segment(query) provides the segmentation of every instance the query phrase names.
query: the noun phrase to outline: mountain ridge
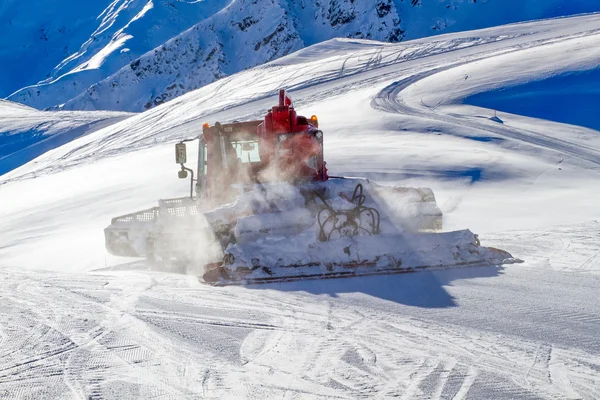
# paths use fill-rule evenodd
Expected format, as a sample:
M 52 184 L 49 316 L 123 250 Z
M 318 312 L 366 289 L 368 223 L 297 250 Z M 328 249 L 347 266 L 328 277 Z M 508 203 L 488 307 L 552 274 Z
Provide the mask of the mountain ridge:
M 494 25 L 539 17 L 548 17 L 600 9 L 592 0 L 550 0 L 541 5 L 535 0 L 518 1 L 444 0 L 438 3 L 420 0 L 222 0 L 211 2 L 210 7 L 202 2 L 187 0 L 114 0 L 100 15 L 100 25 L 82 46 L 53 69 L 49 78 L 16 91 L 8 99 L 40 109 L 143 111 L 226 76 L 273 60 L 305 47 L 336 37 L 367 39 L 394 42 L 447 32 Z M 61 0 L 65 5 L 71 0 Z

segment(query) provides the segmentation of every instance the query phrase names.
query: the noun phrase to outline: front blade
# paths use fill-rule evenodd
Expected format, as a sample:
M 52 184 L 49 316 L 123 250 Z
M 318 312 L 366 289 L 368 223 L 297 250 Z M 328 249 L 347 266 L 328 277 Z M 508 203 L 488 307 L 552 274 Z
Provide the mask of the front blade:
M 284 240 L 274 240 L 257 243 L 231 246 L 227 249 L 223 264 L 208 267 L 203 277 L 204 282 L 217 286 L 236 284 L 262 283 L 311 279 L 326 279 L 370 275 L 405 273 L 428 269 L 442 269 L 468 266 L 499 265 L 518 261 L 505 251 L 480 246 L 475 235 L 466 230 L 455 232 L 365 236 L 351 238 L 347 237 L 327 242 L 307 242 L 307 238 L 297 237 Z

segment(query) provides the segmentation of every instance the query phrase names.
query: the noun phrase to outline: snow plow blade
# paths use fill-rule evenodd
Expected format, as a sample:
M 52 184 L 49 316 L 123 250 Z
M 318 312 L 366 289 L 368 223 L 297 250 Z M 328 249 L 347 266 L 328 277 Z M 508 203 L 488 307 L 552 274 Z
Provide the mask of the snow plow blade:
M 418 233 L 391 235 L 348 237 L 325 242 L 307 243 L 308 237 L 302 244 L 302 238 L 289 238 L 252 244 L 230 246 L 226 252 L 223 263 L 209 265 L 200 281 L 215 286 L 242 285 L 317 279 L 327 279 L 374 275 L 407 273 L 425 270 L 437 270 L 473 266 L 485 266 L 506 264 L 521 262 L 505 251 L 480 246 L 477 236 L 468 230 L 439 233 Z

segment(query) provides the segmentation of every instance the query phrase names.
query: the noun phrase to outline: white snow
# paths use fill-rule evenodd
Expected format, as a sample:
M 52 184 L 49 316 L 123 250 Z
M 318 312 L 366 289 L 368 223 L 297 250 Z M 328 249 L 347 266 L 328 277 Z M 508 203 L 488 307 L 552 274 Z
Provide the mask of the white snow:
M 0 41 L 0 62 L 4 66 L 0 81 L 0 96 L 38 108 L 63 107 L 73 110 L 100 110 L 143 111 L 221 78 L 291 53 L 299 49 L 336 37 L 380 40 L 394 42 L 533 19 L 570 15 L 600 10 L 596 0 L 515 0 L 489 1 L 457 0 L 424 1 L 420 0 L 293 0 L 215 0 L 209 1 L 169 0 L 99 0 L 92 2 L 55 0 L 54 7 L 47 7 L 43 0 L 5 0 L 0 7 L 0 26 L 4 29 Z
M 133 114 L 118 112 L 63 112 L 59 113 L 39 111 L 21 104 L 0 100 L 0 175 L 4 174 L 39 156 L 73 140 L 79 137 L 124 119 Z
M 343 237 L 333 238 L 327 242 L 319 242 L 316 232 L 306 231 L 296 236 L 288 237 L 270 237 L 251 243 L 238 243 L 229 245 L 225 251 L 229 257 L 234 256 L 234 261 L 225 266 L 228 274 L 242 280 L 280 278 L 311 277 L 354 273 L 358 276 L 379 273 L 384 271 L 405 272 L 416 269 L 492 265 L 515 262 L 508 253 L 500 253 L 476 245 L 476 239 L 472 232 L 465 230 L 440 233 L 402 234 L 373 236 L 365 235 L 353 237 Z M 226 277 L 216 283 L 229 282 Z M 353 270 L 348 269 L 349 264 Z
M 61 104 L 85 90 L 91 85 L 107 77 L 137 58 L 221 9 L 228 1 L 222 0 L 202 1 L 101 0 L 91 1 L 56 0 L 50 8 L 45 0 L 4 0 L 0 6 L 0 24 L 3 28 L 3 34 L 0 40 L 0 58 L 3 64 L 3 73 L 0 77 L 0 96 L 5 97 L 12 94 L 11 99 L 39 108 Z M 121 52 L 125 45 L 129 52 Z
M 306 49 L 269 64 L 231 76 L 145 112 L 70 142 L 0 177 L 0 297 L 0 397 L 13 398 L 186 398 L 565 398 L 600 398 L 600 315 L 596 299 L 600 281 L 600 138 L 596 130 L 498 112 L 500 123 L 489 120 L 495 111 L 460 103 L 467 96 L 571 71 L 597 70 L 600 13 L 572 18 L 525 23 L 395 44 L 353 40 L 333 40 Z M 445 216 L 446 229 L 468 229 L 480 235 L 482 244 L 506 250 L 526 263 L 387 276 L 222 288 L 202 286 L 195 277 L 151 270 L 144 262 L 107 256 L 102 231 L 114 216 L 154 206 L 157 199 L 186 196 L 190 182 L 177 180 L 172 144 L 178 139 L 197 135 L 203 123 L 258 117 L 274 103 L 279 86 L 290 88 L 299 113 L 317 116 L 325 135 L 325 155 L 332 175 L 363 176 L 382 183 L 432 187 Z

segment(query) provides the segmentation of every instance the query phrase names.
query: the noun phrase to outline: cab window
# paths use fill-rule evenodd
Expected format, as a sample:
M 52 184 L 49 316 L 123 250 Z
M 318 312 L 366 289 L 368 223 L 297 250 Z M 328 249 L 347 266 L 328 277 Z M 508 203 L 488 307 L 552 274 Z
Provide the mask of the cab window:
M 231 143 L 234 148 L 236 152 L 237 158 L 243 163 L 247 163 L 260 162 L 260 158 L 258 145 L 258 141 L 254 140 L 248 140 L 246 141 L 232 141 Z

